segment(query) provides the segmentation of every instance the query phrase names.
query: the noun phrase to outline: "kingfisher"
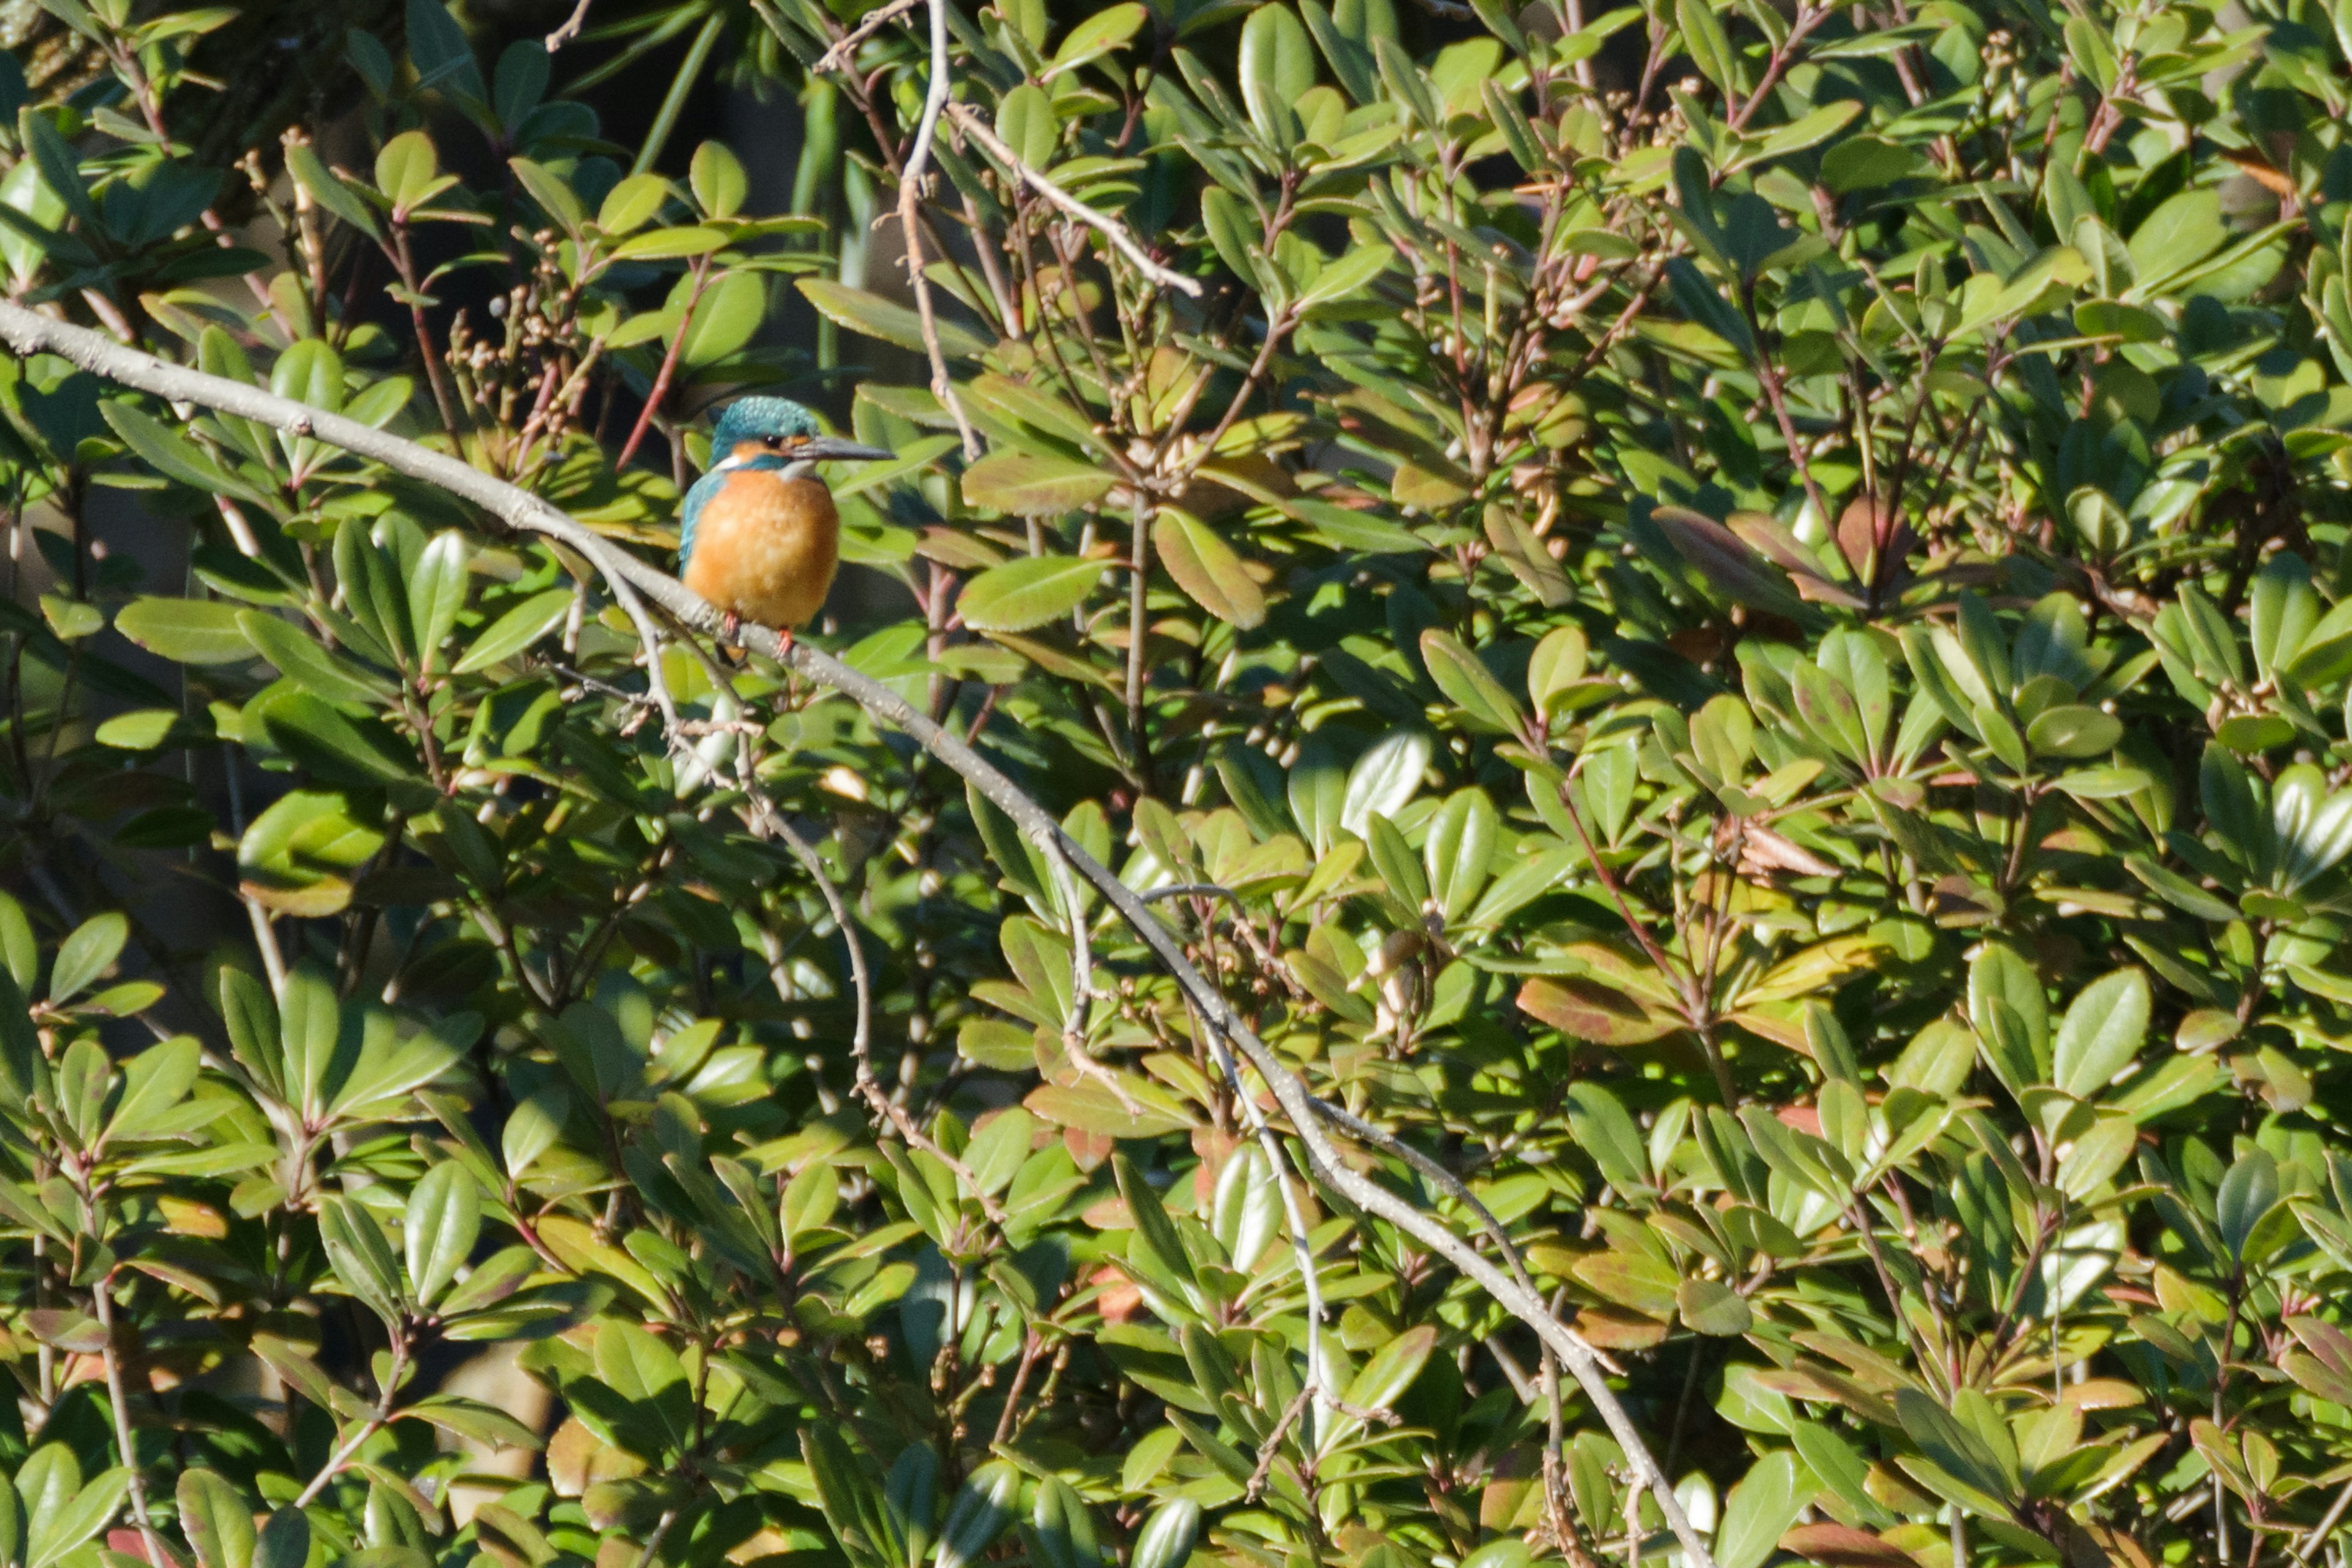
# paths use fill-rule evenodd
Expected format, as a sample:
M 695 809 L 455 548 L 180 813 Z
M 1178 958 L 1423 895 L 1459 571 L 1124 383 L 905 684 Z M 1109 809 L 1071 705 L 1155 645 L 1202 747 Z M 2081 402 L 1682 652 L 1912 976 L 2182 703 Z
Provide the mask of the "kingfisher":
M 684 498 L 678 553 L 680 576 L 688 587 L 722 612 L 722 637 L 732 642 L 746 620 L 777 629 L 788 648 L 794 630 L 820 612 L 837 570 L 839 519 L 832 496 L 813 472 L 820 460 L 887 460 L 894 453 L 821 433 L 812 412 L 781 396 L 750 396 L 732 402 L 720 416 L 713 440 L 711 468 Z

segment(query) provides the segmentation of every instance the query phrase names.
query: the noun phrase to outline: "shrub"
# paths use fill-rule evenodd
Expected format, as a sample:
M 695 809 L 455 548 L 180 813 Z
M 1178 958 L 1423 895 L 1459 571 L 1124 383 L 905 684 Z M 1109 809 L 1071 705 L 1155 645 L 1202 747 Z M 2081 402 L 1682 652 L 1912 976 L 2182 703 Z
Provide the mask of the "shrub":
M 323 119 L 239 142 L 219 86 L 258 14 L 49 0 L 41 55 L 0 75 L 0 337 L 11 546 L 0 781 L 14 822 L 0 902 L 0 1558 L 21 1568 L 670 1565 L 1517 1568 L 1537 1559 L 1876 1567 L 2332 1561 L 2352 1486 L 2352 1149 L 2343 1139 L 2352 773 L 2352 174 L 2342 135 L 2352 30 L 2317 7 L 1768 5 L 1202 0 L 839 15 L 808 0 L 612 5 L 579 41 L 495 43 L 428 0 L 299 57 Z M 793 653 L 717 658 L 662 564 L 714 404 L 748 389 L 797 393 L 897 461 L 833 473 L 856 586 Z M 675 133 L 705 77 L 751 89 L 802 150 L 791 213 L 757 211 L 743 157 Z M 655 61 L 676 75 L 637 147 L 604 141 L 597 93 Z M 101 543 L 116 489 L 175 542 L 150 559 Z

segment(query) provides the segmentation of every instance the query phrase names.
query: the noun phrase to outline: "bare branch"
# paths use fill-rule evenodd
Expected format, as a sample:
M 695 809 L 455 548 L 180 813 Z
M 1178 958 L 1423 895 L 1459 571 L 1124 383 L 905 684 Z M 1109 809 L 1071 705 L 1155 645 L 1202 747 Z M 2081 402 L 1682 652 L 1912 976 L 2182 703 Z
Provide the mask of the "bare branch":
M 836 73 L 846 68 L 852 56 L 860 45 L 892 21 L 913 10 L 923 0 L 889 0 L 888 4 L 868 14 L 847 34 L 829 47 L 812 69 L 818 74 Z M 588 0 L 583 0 L 583 8 Z
M 938 121 L 952 86 L 946 6 L 950 0 L 929 0 L 930 35 L 929 77 L 922 112 L 901 170 L 898 195 L 898 215 L 902 231 L 909 284 L 916 300 L 920 329 L 931 371 L 933 392 L 955 420 L 967 460 L 981 456 L 980 441 L 962 407 L 948 373 L 919 232 L 918 209 Z
M 581 35 L 593 0 L 577 0 L 574 9 L 564 22 L 544 37 L 543 44 L 548 52 L 552 54 Z
M 1322 1186 L 1349 1203 L 1396 1226 L 1461 1269 L 1560 1355 L 1649 1489 L 1692 1568 L 1715 1568 L 1714 1560 L 1591 1350 L 1536 1293 L 1422 1208 L 1352 1169 L 1340 1157 L 1322 1125 L 1336 1113 L 1316 1099 L 1189 961 L 1176 937 L 1153 917 L 1144 900 L 1071 838 L 1045 809 L 977 751 L 885 686 L 800 639 L 786 647 L 766 627 L 744 626 L 740 639 L 750 650 L 848 697 L 877 718 L 903 731 L 1003 812 L 1034 842 L 1055 841 L 1070 869 L 1096 888 L 1150 951 L 1213 1031 L 1248 1058 L 1291 1123 Z M 462 462 L 344 416 L 277 396 L 250 384 L 177 366 L 12 302 L 0 301 L 0 337 L 19 353 L 53 353 L 104 378 L 176 402 L 200 404 L 295 434 L 309 435 L 443 489 L 520 530 L 558 541 L 593 561 L 625 605 L 652 601 L 696 631 L 715 631 L 719 613 L 674 578 L 626 553 L 541 499 Z
M 1103 234 L 1112 246 L 1154 284 L 1197 298 L 1203 292 L 1198 280 L 1171 270 L 1152 259 L 1125 226 L 1070 195 L 1047 176 L 1022 161 L 976 110 L 965 104 L 950 101 L 946 111 L 963 133 L 970 136 L 1051 205 L 1073 219 Z
M 2298 1565 L 2305 1562 L 2334 1531 L 2343 1519 L 2348 1508 L 2352 1508 L 2352 1482 L 2347 1482 L 2332 1501 L 2320 1521 L 2298 1543 L 2291 1555 L 2290 1562 Z
M 91 1291 L 94 1314 L 104 1335 L 102 1362 L 119 1449 L 127 1472 L 128 1493 L 134 1519 L 150 1563 L 156 1568 L 166 1568 L 175 1560 L 167 1552 L 153 1523 L 149 1508 L 144 1476 L 134 1444 L 124 1375 L 120 1354 L 110 1296 L 112 1282 L 110 1275 L 97 1281 Z

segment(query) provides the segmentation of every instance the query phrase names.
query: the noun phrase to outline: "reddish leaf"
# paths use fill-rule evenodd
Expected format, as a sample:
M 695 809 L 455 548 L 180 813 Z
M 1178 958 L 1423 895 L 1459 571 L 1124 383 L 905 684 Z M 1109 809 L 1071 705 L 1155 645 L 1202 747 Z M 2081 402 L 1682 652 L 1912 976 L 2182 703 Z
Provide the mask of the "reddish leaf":
M 1652 1042 L 1681 1027 L 1678 1020 L 1652 1014 L 1633 999 L 1589 979 L 1540 977 L 1529 980 L 1520 990 L 1517 1002 L 1524 1013 L 1574 1037 L 1606 1046 L 1633 1046 Z
M 1779 1538 L 1780 1549 L 1830 1568 L 1917 1568 L 1909 1554 L 1866 1531 L 1834 1523 L 1822 1522 L 1796 1526 Z

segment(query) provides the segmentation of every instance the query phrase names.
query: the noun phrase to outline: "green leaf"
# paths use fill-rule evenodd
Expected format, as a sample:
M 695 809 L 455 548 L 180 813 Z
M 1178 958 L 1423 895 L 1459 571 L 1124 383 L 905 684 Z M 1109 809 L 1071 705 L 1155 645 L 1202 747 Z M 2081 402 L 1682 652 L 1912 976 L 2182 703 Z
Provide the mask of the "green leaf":
M 1373 1353 L 1349 1384 L 1343 1403 L 1359 1410 L 1386 1410 L 1406 1392 L 1426 1365 L 1436 1345 L 1436 1329 L 1424 1323 L 1394 1336 Z
M 454 1160 L 434 1166 L 415 1186 L 406 1205 L 404 1237 L 406 1268 L 415 1300 L 430 1307 L 448 1286 L 458 1268 L 470 1258 L 480 1227 L 480 1199 L 472 1177 Z
M 1015 632 L 1030 629 L 1072 614 L 1091 594 L 1106 568 L 1101 561 L 1053 556 L 1018 558 L 978 574 L 964 587 L 957 603 L 966 625 L 979 630 Z
M 38 941 L 20 902 L 0 891 L 0 967 L 5 967 L 20 993 L 29 991 L 38 976 Z
M 763 275 L 751 271 L 728 272 L 705 292 L 683 330 L 678 363 L 696 369 L 713 365 L 740 352 L 755 336 L 768 314 L 768 295 Z
M 1286 5 L 1272 0 L 1255 8 L 1243 27 L 1238 64 L 1240 89 L 1252 123 L 1269 145 L 1286 149 L 1297 139 L 1297 121 L 1292 108 L 1316 82 L 1317 68 L 1314 47 L 1306 27 Z
M 1672 1266 L 1647 1255 L 1612 1249 L 1578 1258 L 1571 1270 L 1577 1280 L 1606 1300 L 1664 1321 L 1676 1313 L 1679 1279 Z
M 1326 264 L 1298 294 L 1293 305 L 1301 310 L 1336 300 L 1354 300 L 1396 260 L 1396 252 L 1385 244 L 1358 245 L 1345 255 Z
M 1046 171 L 1055 160 L 1061 136 L 1060 123 L 1051 98 L 1042 87 L 1025 83 L 1006 93 L 998 107 L 995 128 L 998 135 L 1021 163 L 1036 171 Z
M 314 918 L 337 913 L 348 904 L 352 889 L 347 877 L 373 856 L 384 842 L 382 831 L 352 816 L 350 801 L 339 794 L 297 790 L 280 797 L 252 822 L 238 847 L 238 868 L 247 891 L 274 910 Z
M 505 1412 L 475 1400 L 446 1394 L 429 1396 L 400 1411 L 401 1416 L 424 1422 L 476 1444 L 534 1450 L 542 1446 L 537 1433 Z
M 608 236 L 615 237 L 630 235 L 653 219 L 671 195 L 669 181 L 656 174 L 644 174 L 628 175 L 614 184 L 605 196 L 595 217 L 596 226 Z
M 1232 193 L 1216 186 L 1203 192 L 1201 198 L 1203 225 L 1218 258 L 1237 278 L 1246 280 L 1254 279 L 1257 273 L 1258 224 L 1245 201 Z
M 1037 1487 L 1029 1534 L 1033 1557 L 1043 1568 L 1103 1568 L 1103 1555 L 1098 1544 L 1091 1511 L 1076 1489 L 1057 1476 L 1045 1479 Z
M 683 1451 L 691 1441 L 691 1398 L 685 1368 L 673 1350 L 635 1324 L 625 1320 L 612 1320 L 598 1331 L 595 1346 L 595 1363 L 598 1378 L 616 1394 L 656 1419 L 672 1447 Z
M 218 665 L 244 662 L 253 658 L 253 650 L 239 624 L 240 608 L 233 604 L 173 597 L 151 596 L 135 599 L 116 616 L 116 628 L 130 640 L 167 659 L 184 664 Z
M 890 1527 L 895 1552 L 901 1568 L 920 1568 L 929 1552 L 940 1461 L 937 1453 L 926 1443 L 918 1442 L 902 1449 L 885 1480 L 885 1516 Z
M 1675 0 L 1674 14 L 1693 64 L 1717 89 L 1728 93 L 1745 89 L 1744 78 L 1731 44 L 1708 0 Z M 1722 1565 L 1718 1568 L 1752 1568 L 1752 1564 Z
M 2012 1096 L 2020 1096 L 2028 1086 L 2047 1081 L 2050 1054 L 2046 1005 L 2041 981 L 2030 964 L 2012 949 L 1997 942 L 1987 945 L 1971 964 L 1969 980 L 1969 1009 L 1989 1066 Z
M 866 291 L 825 279 L 801 279 L 795 285 L 820 312 L 838 325 L 878 341 L 921 353 L 925 346 L 917 312 Z M 976 358 L 988 345 L 975 334 L 950 320 L 938 321 L 938 333 L 942 353 L 950 359 Z
M 1176 1498 L 1160 1505 L 1137 1535 L 1130 1568 L 1184 1568 L 1200 1537 L 1202 1511 L 1200 1502 L 1188 1498 Z M 940 1568 L 950 1568 L 943 1563 Z
M 99 405 L 102 416 L 137 456 L 167 478 L 198 490 L 259 503 L 261 497 L 254 488 L 230 473 L 190 438 L 120 399 L 109 399 Z
M 300 763 L 322 782 L 356 786 L 376 786 L 418 777 L 419 771 L 413 756 L 386 726 L 373 719 L 354 719 L 306 691 L 279 689 L 253 705 L 248 714 L 270 742 Z
M 49 114 L 26 105 L 17 112 L 18 143 L 31 153 L 42 184 L 54 195 L 86 229 L 97 225 L 98 217 L 74 153 Z
M 1022 1486 L 1022 1473 L 1004 1459 L 993 1459 L 973 1470 L 955 1496 L 941 1529 L 932 1568 L 965 1568 L 981 1559 L 998 1538 L 1011 1517 Z
M 36 1450 L 18 1473 L 15 1487 L 22 1500 L 27 1527 L 26 1568 L 47 1568 L 105 1529 L 120 1510 L 128 1493 L 130 1471 L 114 1468 L 81 1484 L 78 1467 L 63 1446 L 52 1443 Z
M 492 667 L 525 651 L 562 622 L 578 598 L 578 589 L 552 588 L 541 591 L 507 610 L 474 638 L 452 667 L 452 674 L 470 674 Z
M 566 180 L 543 164 L 526 158 L 514 157 L 508 163 L 527 193 L 566 233 L 578 234 L 588 221 L 585 208 Z
M 1788 1450 L 1777 1450 L 1758 1460 L 1727 1495 L 1715 1544 L 1715 1556 L 1719 1568 L 1761 1568 L 1810 1498 L 1815 1483 Z
M 310 1546 L 310 1528 L 307 1515 L 299 1509 L 289 1505 L 277 1510 L 266 1521 L 256 1537 L 250 1558 L 251 1568 L 301 1568 L 307 1563 Z
M 2223 1175 L 2214 1197 L 2215 1224 L 2232 1260 L 2242 1259 L 2256 1226 L 2279 1201 L 2280 1184 L 2277 1162 L 2268 1152 L 2253 1148 L 2238 1158 Z
M 736 216 L 748 195 L 748 176 L 741 163 L 727 146 L 716 141 L 706 141 L 698 145 L 690 163 L 689 185 L 703 213 L 711 218 L 725 219 Z
M 1430 885 L 1443 915 L 1449 924 L 1460 922 L 1469 912 L 1488 880 L 1501 827 L 1501 817 L 1486 792 L 1474 786 L 1450 796 L 1429 824 L 1423 854 Z
M 331 345 L 318 339 L 304 339 L 290 345 L 280 354 L 272 369 L 270 389 L 276 395 L 331 413 L 341 412 L 345 391 L 345 374 L 341 358 Z M 297 437 L 280 437 L 290 447 Z
M 1433 627 L 1423 632 L 1418 645 L 1431 678 L 1472 729 L 1516 735 L 1525 729 L 1525 716 L 1516 700 L 1467 647 L 1447 632 Z
M 615 247 L 612 254 L 616 261 L 677 259 L 709 255 L 726 243 L 728 237 L 724 230 L 709 226 L 682 226 L 652 230 L 635 235 Z
M 320 1210 L 319 1237 L 341 1286 L 379 1315 L 393 1331 L 400 1331 L 403 1320 L 403 1299 L 398 1263 L 380 1226 L 367 1207 L 341 1197 L 325 1200 Z M 267 1526 L 262 1548 L 267 1549 Z
M 226 1479 L 210 1468 L 193 1467 L 182 1471 L 175 1490 L 180 1526 L 201 1568 L 251 1568 L 257 1537 L 251 1505 Z
M 369 707 L 393 700 L 395 691 L 392 685 L 326 649 L 289 622 L 263 611 L 247 609 L 237 613 L 237 624 L 254 650 L 304 689 L 330 702 Z
M 405 587 L 414 643 L 421 660 L 420 674 L 430 674 L 438 645 L 447 636 L 467 599 L 468 551 L 463 536 L 452 529 L 434 535 L 407 574 Z
M 880 1494 L 857 1457 L 827 1423 L 814 1422 L 802 1428 L 801 1444 L 812 1481 L 826 1522 L 855 1568 L 900 1568 L 883 1553 L 887 1536 Z
M 51 971 L 48 999 L 52 1006 L 68 1003 L 96 981 L 117 962 L 129 938 L 128 918 L 119 912 L 108 912 L 92 917 L 77 927 L 61 942 Z
M 2114 749 L 2124 734 L 2122 722 L 2113 715 L 2084 704 L 2064 704 L 2042 711 L 2027 728 L 2025 741 L 2036 753 L 2074 759 L 2101 756 Z
M 2006 1502 L 2011 1492 L 1996 1453 L 1979 1436 L 1937 1402 L 1916 1389 L 1904 1387 L 1894 1394 L 1896 1413 L 1905 1433 L 1933 1465 L 1982 1498 Z
M 1755 153 L 1760 161 L 1788 156 L 1819 144 L 1851 122 L 1865 107 L 1861 101 L 1851 100 L 1824 105 L 1765 133 Z
M 2053 1080 L 2057 1087 L 2078 1099 L 2090 1100 L 2135 1058 L 2143 1044 L 2150 1015 L 2151 994 L 2144 972 L 2126 968 L 2105 976 L 2085 988 L 2070 1006 L 2059 1030 L 2053 1056 Z
M 1153 522 L 1152 538 L 1163 564 L 1181 588 L 1207 612 L 1241 629 L 1250 630 L 1263 624 L 1266 611 L 1265 595 L 1234 551 L 1215 531 L 1180 508 L 1162 507 Z
M 1622 1193 L 1633 1193 L 1647 1187 L 1650 1178 L 1647 1151 L 1636 1125 L 1620 1100 L 1602 1085 L 1588 1079 L 1571 1084 L 1566 1091 L 1566 1112 L 1575 1142 L 1597 1164 L 1603 1177 Z
M 1053 516 L 1081 508 L 1104 497 L 1116 485 L 1116 476 L 1090 464 L 1031 453 L 996 452 L 977 461 L 963 475 L 962 490 L 966 504 L 1022 516 Z
M 1090 15 L 1072 27 L 1056 50 L 1048 75 L 1056 75 L 1069 71 L 1129 44 L 1150 18 L 1150 10 L 1134 0 L 1125 0 Z
M 284 150 L 288 172 L 320 207 L 373 238 L 380 238 L 382 232 L 375 214 L 367 202 L 325 165 L 309 142 L 289 142 Z
M 107 1142 L 140 1137 L 166 1121 L 173 1110 L 181 1109 L 200 1074 L 202 1065 L 200 1043 L 192 1036 L 178 1036 L 150 1047 L 123 1065 L 123 1091 L 106 1129 Z
M 1676 1305 L 1683 1322 L 1697 1333 L 1731 1339 L 1745 1334 L 1753 1324 L 1753 1315 L 1747 1300 L 1727 1285 L 1718 1280 L 1694 1279 L 1684 1280 L 1676 1289 Z
M 396 216 L 404 219 L 407 213 L 425 203 L 435 192 L 439 174 L 436 149 L 424 131 L 407 131 L 390 139 L 377 154 L 373 171 L 378 190 L 394 206 Z

